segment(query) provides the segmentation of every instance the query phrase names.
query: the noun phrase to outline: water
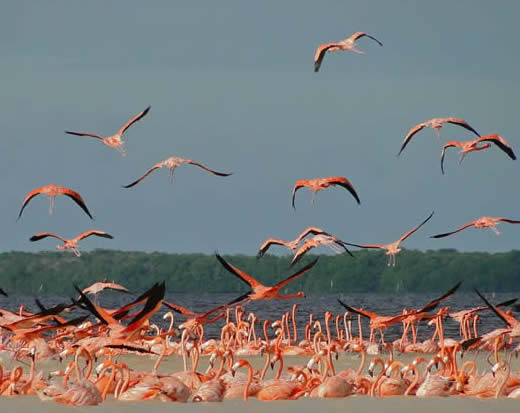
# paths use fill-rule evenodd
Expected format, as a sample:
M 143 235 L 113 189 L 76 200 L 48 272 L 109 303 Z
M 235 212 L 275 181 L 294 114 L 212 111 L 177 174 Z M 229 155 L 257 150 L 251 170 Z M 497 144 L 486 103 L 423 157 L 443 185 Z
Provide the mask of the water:
M 284 312 L 291 311 L 293 303 L 298 303 L 297 317 L 298 335 L 302 339 L 305 325 L 308 321 L 310 312 L 314 313 L 314 318 L 323 321 L 324 311 L 331 311 L 334 315 L 345 313 L 343 308 L 337 301 L 337 297 L 350 306 L 364 309 L 381 315 L 399 315 L 404 307 L 417 309 L 442 294 L 348 294 L 310 295 L 302 299 L 286 300 L 274 300 L 248 303 L 245 307 L 246 313 L 253 311 L 259 319 L 256 332 L 260 333 L 263 320 L 268 319 L 272 321 L 280 319 Z M 203 312 L 233 300 L 238 294 L 213 294 L 209 295 L 187 294 L 166 294 L 165 300 L 182 306 L 196 312 Z M 484 305 L 475 293 L 457 293 L 441 304 L 443 306 L 450 306 L 452 312 Z M 6 297 L 0 296 L 0 307 L 16 312 L 21 304 L 29 311 L 39 311 L 32 296 L 14 296 Z M 117 308 L 133 300 L 134 296 L 108 291 L 99 294 L 95 299 L 101 305 L 108 308 Z M 479 334 L 483 334 L 496 328 L 505 326 L 491 311 L 480 312 Z M 449 318 L 445 321 L 445 337 L 460 339 L 458 323 Z M 224 323 L 224 318 L 215 323 L 205 326 L 205 338 L 217 338 Z M 38 298 L 47 306 L 70 302 L 70 297 L 44 296 Z M 385 331 L 385 340 L 389 341 L 399 338 L 402 333 L 402 324 L 398 323 Z M 163 328 L 167 328 L 169 323 L 161 318 L 169 309 L 163 306 L 152 318 L 151 322 Z M 421 341 L 433 335 L 434 327 L 428 327 L 424 321 L 419 324 L 418 334 Z M 486 294 L 492 303 L 498 303 L 515 297 L 515 294 Z M 69 319 L 87 313 L 76 309 L 65 317 Z M 176 326 L 185 319 L 181 314 L 175 314 Z M 368 339 L 368 320 L 364 319 L 364 336 Z M 357 332 L 357 319 L 353 319 L 354 332 Z M 335 324 L 331 321 L 332 334 L 335 335 Z

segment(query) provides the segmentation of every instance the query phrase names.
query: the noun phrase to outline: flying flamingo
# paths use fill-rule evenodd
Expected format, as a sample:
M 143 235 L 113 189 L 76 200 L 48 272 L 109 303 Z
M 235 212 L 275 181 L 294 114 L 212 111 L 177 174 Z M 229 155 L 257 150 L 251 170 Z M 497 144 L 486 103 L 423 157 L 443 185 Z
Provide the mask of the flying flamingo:
M 410 141 L 414 135 L 426 127 L 432 128 L 439 139 L 441 141 L 440 129 L 445 123 L 449 123 L 453 124 L 458 125 L 472 132 L 480 138 L 480 134 L 467 123 L 464 119 L 453 117 L 438 117 L 418 124 L 411 128 L 404 139 L 398 155 L 402 154 L 401 153 Z
M 56 185 L 52 184 L 37 188 L 28 193 L 23 202 L 23 204 L 18 216 L 17 220 L 19 220 L 25 207 L 29 203 L 31 199 L 40 194 L 46 195 L 50 197 L 50 202 L 49 213 L 52 215 L 54 208 L 55 197 L 59 195 L 65 195 L 69 197 L 80 206 L 87 215 L 92 219 L 93 218 L 88 209 L 80 194 L 70 189 Z
M 303 244 L 296 252 L 290 264 L 291 267 L 297 262 L 311 249 L 320 245 L 327 246 L 339 255 L 343 250 L 353 257 L 353 254 L 348 250 L 343 241 L 339 239 L 334 236 L 323 234 L 318 234 L 310 238 L 306 239 Z
M 217 258 L 224 268 L 236 276 L 244 282 L 249 285 L 252 290 L 228 304 L 234 304 L 245 300 L 250 301 L 275 299 L 287 299 L 304 297 L 304 293 L 301 291 L 295 294 L 287 295 L 280 295 L 280 290 L 292 281 L 308 272 L 315 265 L 319 258 L 317 258 L 294 274 L 285 279 L 274 286 L 265 286 L 249 275 L 224 260 L 220 255 L 216 254 Z
M 122 285 L 113 282 L 109 282 L 105 281 L 99 282 L 94 283 L 88 287 L 84 288 L 82 291 L 83 294 L 95 294 L 95 295 L 103 290 L 108 289 L 125 293 L 129 293 L 128 289 Z
M 170 182 L 173 182 L 174 178 L 174 172 L 176 168 L 183 164 L 189 164 L 197 166 L 205 170 L 206 171 L 218 176 L 229 176 L 233 173 L 223 173 L 212 170 L 201 164 L 189 159 L 178 157 L 170 157 L 157 163 L 148 170 L 146 171 L 144 175 L 135 181 L 128 185 L 124 186 L 124 188 L 129 188 L 137 184 L 147 177 L 150 173 L 159 168 L 164 167 L 169 168 L 169 174 Z
M 520 224 L 520 221 L 513 220 L 505 218 L 499 217 L 481 217 L 464 225 L 453 231 L 432 236 L 430 238 L 440 238 L 448 236 L 454 234 L 467 228 L 473 226 L 478 229 L 487 227 L 491 229 L 496 235 L 500 235 L 500 233 L 496 227 L 500 222 L 505 222 L 513 224 Z
M 340 51 L 349 50 L 354 52 L 358 54 L 365 54 L 364 52 L 356 48 L 355 41 L 362 37 L 367 37 L 375 41 L 381 46 L 384 46 L 381 42 L 372 36 L 364 32 L 357 31 L 349 37 L 343 40 L 336 42 L 322 44 L 318 46 L 315 53 L 314 62 L 314 71 L 318 72 L 326 52 Z
M 443 165 L 446 149 L 450 147 L 458 147 L 460 150 L 459 166 L 461 164 L 466 154 L 475 151 L 485 150 L 491 146 L 490 142 L 495 144 L 513 160 L 517 159 L 512 149 L 506 140 L 498 134 L 490 134 L 471 141 L 449 141 L 443 146 L 441 158 L 441 170 L 444 175 Z M 482 142 L 489 142 L 481 146 L 477 146 Z
M 65 131 L 65 133 L 78 136 L 87 136 L 96 138 L 101 140 L 103 144 L 107 145 L 107 146 L 116 148 L 120 152 L 122 156 L 126 156 L 126 150 L 123 148 L 124 142 L 122 139 L 123 135 L 129 127 L 142 118 L 149 112 L 151 106 L 148 106 L 145 110 L 141 112 L 132 118 L 119 129 L 115 135 L 109 136 L 102 136 L 98 134 L 79 132 Z
M 395 266 L 396 260 L 394 256 L 402 250 L 399 247 L 400 243 L 402 242 L 415 232 L 429 220 L 430 220 L 434 213 L 433 211 L 423 222 L 414 228 L 404 234 L 396 241 L 392 243 L 386 244 L 367 244 L 361 245 L 349 243 L 345 243 L 346 245 L 359 247 L 360 248 L 375 248 L 384 249 L 387 251 L 386 253 L 389 257 L 387 265 L 390 266 L 390 265 Z
M 57 245 L 56 249 L 60 250 L 64 250 L 71 249 L 78 258 L 82 255 L 77 247 L 77 243 L 83 239 L 88 237 L 94 235 L 105 238 L 113 239 L 113 236 L 105 232 L 97 230 L 90 230 L 83 233 L 72 239 L 65 239 L 60 236 L 54 234 L 49 232 L 44 232 L 38 233 L 34 235 L 30 238 L 30 241 L 37 241 L 47 237 L 53 237 L 58 239 L 62 241 L 65 245 Z
M 299 242 L 308 235 L 311 234 L 315 235 L 322 234 L 329 235 L 328 233 L 319 228 L 315 227 L 309 227 L 302 231 L 296 239 L 289 241 L 285 241 L 275 238 L 270 238 L 264 241 L 260 247 L 256 257 L 260 259 L 273 244 L 278 245 L 282 245 L 294 252 L 298 247 Z
M 295 196 L 296 192 L 299 188 L 306 187 L 310 189 L 313 193 L 313 196 L 311 202 L 314 203 L 317 192 L 326 188 L 333 186 L 338 185 L 348 190 L 356 200 L 359 205 L 360 203 L 359 198 L 354 188 L 350 182 L 344 177 L 330 177 L 326 178 L 321 178 L 306 180 L 298 180 L 295 184 L 293 188 L 292 197 L 292 205 L 295 210 Z

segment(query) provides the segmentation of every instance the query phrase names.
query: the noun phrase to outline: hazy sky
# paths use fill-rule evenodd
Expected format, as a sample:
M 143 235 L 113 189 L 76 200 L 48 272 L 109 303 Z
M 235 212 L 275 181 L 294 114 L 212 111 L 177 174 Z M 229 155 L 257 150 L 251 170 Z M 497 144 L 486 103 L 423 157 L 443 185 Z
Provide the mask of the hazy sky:
M 520 5 L 517 1 L 355 1 L 222 1 L 181 2 L 173 1 L 64 1 L 44 2 L 4 2 L 0 27 L 2 150 L 2 229 L 0 250 L 53 250 L 57 240 L 28 241 L 35 232 L 50 231 L 69 238 L 93 227 L 114 234 L 115 240 L 90 237 L 79 247 L 86 251 L 92 248 L 175 252 L 234 253 L 254 254 L 265 237 L 292 239 L 308 225 L 319 226 L 347 241 L 357 243 L 388 243 L 423 220 L 434 209 L 435 216 L 402 245 L 407 248 L 427 249 L 450 248 L 495 252 L 519 249 L 520 226 L 501 224 L 498 238 L 489 230 L 469 229 L 446 239 L 429 239 L 429 235 L 446 232 L 480 216 L 501 216 L 520 220 L 519 161 L 514 162 L 496 147 L 468 155 L 459 168 L 457 149 L 447 152 L 444 177 L 440 170 L 441 145 L 430 128 L 418 133 L 399 159 L 395 156 L 408 129 L 418 122 L 439 116 L 463 117 L 482 134 L 498 133 L 505 137 L 520 156 L 520 140 L 518 136 L 520 55 L 518 46 Z M 54 215 L 48 215 L 48 197 L 40 196 L 31 200 L 19 222 L 15 220 L 27 192 L 52 182 L 80 192 L 96 221 L 92 221 L 68 197 L 57 197 Z M 340 175 L 349 178 L 362 200 L 360 207 L 343 188 L 332 188 L 319 192 L 313 206 L 310 192 L 303 188 L 296 194 L 296 212 L 291 208 L 291 190 L 296 180 Z M 132 189 L 120 188 L 142 175 L 151 165 L 172 155 L 190 158 L 216 170 L 235 173 L 224 179 L 185 164 L 176 171 L 176 182 L 169 185 L 167 169 L 158 170 Z M 343 39 L 361 29 L 381 40 L 384 48 L 367 38 L 357 41 L 365 56 L 343 51 L 327 55 L 318 74 L 313 72 L 313 55 L 319 43 Z M 126 133 L 126 158 L 92 138 L 65 135 L 64 130 L 86 131 L 109 135 L 149 104 L 152 111 Z M 455 125 L 441 129 L 444 140 L 470 140 L 474 135 Z

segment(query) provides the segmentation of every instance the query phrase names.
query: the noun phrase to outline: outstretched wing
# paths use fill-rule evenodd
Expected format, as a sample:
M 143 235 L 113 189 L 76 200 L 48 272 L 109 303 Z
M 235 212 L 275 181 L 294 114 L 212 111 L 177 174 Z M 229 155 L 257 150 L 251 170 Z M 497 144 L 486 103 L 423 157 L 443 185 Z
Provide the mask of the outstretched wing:
M 226 270 L 233 274 L 254 289 L 255 287 L 263 285 L 256 280 L 252 277 L 224 260 L 219 254 L 216 254 L 216 257 Z
M 315 243 L 305 242 L 296 252 L 293 257 L 291 261 L 290 266 L 291 267 L 299 261 L 308 251 L 316 246 L 316 244 Z
M 186 308 L 183 307 L 173 303 L 165 301 L 163 301 L 163 305 L 164 305 L 169 308 L 176 312 L 181 314 L 185 316 L 193 316 L 196 314 Z
M 415 232 L 428 221 L 430 220 L 434 213 L 432 210 L 432 213 L 420 224 L 411 230 L 402 235 L 400 239 L 399 238 L 399 242 L 401 242 L 403 241 Z
M 317 72 L 319 71 L 320 67 L 326 52 L 337 45 L 336 43 L 326 43 L 318 46 L 314 57 L 314 71 Z
M 284 280 L 273 286 L 274 289 L 278 289 L 279 290 L 292 281 L 308 272 L 317 262 L 319 258 L 320 257 L 317 258 L 294 274 L 290 276 Z
M 516 160 L 516 156 L 513 151 L 510 145 L 509 144 L 504 138 L 497 134 L 490 134 L 492 135 L 487 135 L 480 138 L 476 140 L 479 142 L 485 141 L 494 143 L 496 145 L 509 156 L 512 160 Z
M 474 225 L 475 221 L 472 221 L 464 225 L 453 231 L 445 233 L 435 235 L 430 237 L 431 238 L 440 238 L 448 236 L 463 230 L 469 227 Z
M 351 194 L 356 200 L 358 204 L 360 204 L 360 200 L 354 188 L 350 182 L 349 180 L 344 177 L 331 177 L 330 179 L 329 177 L 329 182 L 334 185 L 338 185 L 348 190 Z
M 339 299 L 337 299 L 340 305 L 341 305 L 346 309 L 351 312 L 361 315 L 370 319 L 377 317 L 377 314 L 361 309 L 357 309 L 349 306 L 343 302 Z
M 309 234 L 317 235 L 318 234 L 329 235 L 330 237 L 330 234 L 319 228 L 315 227 L 309 227 L 299 234 L 299 236 L 295 239 L 296 243 L 298 243 Z
M 443 165 L 445 154 L 446 149 L 452 147 L 459 147 L 460 145 L 460 143 L 456 141 L 450 141 L 446 143 L 445 143 L 442 150 L 441 157 L 441 171 L 443 175 L 444 173 Z
M 425 127 L 425 123 L 420 123 L 411 128 L 404 139 L 399 152 L 398 157 L 410 141 L 414 135 Z
M 232 173 L 224 173 L 218 172 L 206 167 L 203 165 L 192 160 L 188 160 L 190 159 L 186 160 L 186 163 L 194 165 L 199 167 L 215 175 L 219 176 L 223 176 L 223 177 L 232 175 Z
M 120 135 L 124 134 L 125 132 L 131 125 L 139 120 L 145 116 L 149 111 L 151 107 L 152 106 L 148 106 L 145 110 L 141 112 L 132 118 L 126 123 L 121 127 L 117 133 Z
M 23 204 L 19 213 L 17 220 L 19 220 L 21 216 L 23 211 L 26 206 L 30 201 L 30 200 L 36 196 L 41 193 L 42 187 L 32 190 L 27 196 L 26 196 L 23 202 Z
M 447 117 L 449 118 L 445 118 L 445 122 L 458 125 L 463 127 L 468 130 L 480 137 L 480 134 L 464 120 L 460 118 L 452 117 Z
M 359 248 L 376 249 L 384 249 L 386 245 L 382 244 L 355 244 L 351 243 L 343 242 L 345 245 L 354 246 Z
M 93 218 L 88 209 L 85 203 L 79 193 L 76 192 L 67 188 L 63 188 L 63 194 L 69 197 L 80 206 L 87 215 L 92 219 L 94 219 Z
M 374 37 L 364 32 L 358 32 L 360 31 L 356 32 L 349 37 L 349 39 L 354 40 L 354 41 L 362 37 L 367 37 L 375 41 L 381 46 L 383 46 L 383 44 L 378 40 Z
M 106 238 L 113 239 L 113 236 L 103 231 L 95 230 L 91 230 L 84 232 L 76 237 L 77 242 L 92 235 L 96 235 L 97 236 Z
M 501 310 L 492 305 L 476 288 L 474 289 L 477 294 L 493 312 L 509 327 L 513 327 L 513 323 L 511 323 L 511 320 L 509 320 L 505 313 Z
M 295 195 L 297 190 L 305 186 L 307 182 L 306 180 L 298 180 L 295 184 L 293 188 L 292 195 L 292 205 L 295 210 Z
M 354 256 L 350 250 L 346 247 L 346 242 L 343 241 L 339 239 L 335 238 L 334 241 L 338 246 L 340 246 L 345 249 L 345 253 L 346 251 L 351 257 L 355 257 Z
M 156 164 L 148 170 L 146 171 L 144 175 L 135 181 L 130 184 L 122 187 L 127 188 L 128 188 L 132 187 L 140 182 L 147 177 L 150 173 L 159 168 L 162 166 L 161 163 L 157 163 L 159 164 Z
M 37 233 L 30 238 L 30 241 L 37 241 L 47 237 L 53 237 L 65 242 L 66 240 L 60 236 L 56 235 L 52 233 L 46 232 L 40 232 L 42 233 Z
M 462 281 L 460 281 L 452 288 L 447 292 L 440 297 L 431 301 L 424 306 L 419 310 L 418 309 L 418 313 L 431 311 L 436 308 L 439 304 L 439 303 L 453 295 L 460 286 L 462 283 Z
M 90 133 L 81 132 L 65 131 L 66 134 L 76 135 L 77 136 L 85 136 L 92 137 L 103 140 L 104 138 L 104 137 L 98 134 L 94 134 Z
M 520 224 L 520 221 L 514 220 L 503 218 L 498 218 L 499 221 L 506 222 L 512 224 Z
M 278 239 L 274 238 L 270 238 L 266 240 L 265 240 L 260 247 L 258 253 L 257 252 L 256 258 L 261 258 L 273 244 L 287 246 L 285 241 Z

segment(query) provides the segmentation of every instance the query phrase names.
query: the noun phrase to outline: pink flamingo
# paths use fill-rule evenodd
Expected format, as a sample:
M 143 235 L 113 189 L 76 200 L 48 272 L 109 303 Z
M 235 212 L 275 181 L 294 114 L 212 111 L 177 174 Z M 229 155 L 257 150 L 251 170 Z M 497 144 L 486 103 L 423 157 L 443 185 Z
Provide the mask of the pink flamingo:
M 56 249 L 60 250 L 64 250 L 71 249 L 78 258 L 82 255 L 77 247 L 77 243 L 83 239 L 93 235 L 105 238 L 113 239 L 113 236 L 103 231 L 95 230 L 90 230 L 83 233 L 72 239 L 65 239 L 60 236 L 54 234 L 49 232 L 43 232 L 33 235 L 30 239 L 32 242 L 40 240 L 47 237 L 53 237 L 58 239 L 62 241 L 65 245 L 57 245 Z
M 343 40 L 337 42 L 321 44 L 317 48 L 314 59 L 314 71 L 318 72 L 319 70 L 326 52 L 341 51 L 347 50 L 352 51 L 358 54 L 364 54 L 364 52 L 356 48 L 355 41 L 362 37 L 367 37 L 375 41 L 381 46 L 384 46 L 381 42 L 374 37 L 364 32 L 358 31 L 353 34 L 349 37 Z
M 430 238 L 440 238 L 448 236 L 454 234 L 467 228 L 473 226 L 478 229 L 483 228 L 490 228 L 496 235 L 500 235 L 500 232 L 497 230 L 496 225 L 503 222 L 514 224 L 520 224 L 520 221 L 513 220 L 505 218 L 499 217 L 481 217 L 464 225 L 453 231 L 432 236 Z
M 434 213 L 433 211 L 423 222 L 414 228 L 404 234 L 396 241 L 392 243 L 386 244 L 365 244 L 361 245 L 349 243 L 345 243 L 346 245 L 359 247 L 360 248 L 371 248 L 384 249 L 387 251 L 386 253 L 389 257 L 387 265 L 389 266 L 391 265 L 395 266 L 396 260 L 394 256 L 402 250 L 398 247 L 401 243 L 415 232 L 429 220 L 430 220 Z
M 176 168 L 183 164 L 189 164 L 197 166 L 201 168 L 206 171 L 218 176 L 223 176 L 223 177 L 232 175 L 232 173 L 223 173 L 212 170 L 201 164 L 189 159 L 178 157 L 170 157 L 162 161 L 157 163 L 148 170 L 146 171 L 144 175 L 135 181 L 123 187 L 128 188 L 132 187 L 140 182 L 145 178 L 152 172 L 157 169 L 164 167 L 169 168 L 169 174 L 170 182 L 173 182 L 174 178 L 174 172 Z
M 343 252 L 347 252 L 351 256 L 353 256 L 351 252 L 347 248 L 344 242 L 334 236 L 323 234 L 319 234 L 305 240 L 304 243 L 296 252 L 290 264 L 290 266 L 294 265 L 297 262 L 310 250 L 315 247 L 322 245 L 327 246 L 331 249 L 338 254 Z
M 320 234 L 324 234 L 328 235 L 328 233 L 319 228 L 315 227 L 309 227 L 302 231 L 296 239 L 289 241 L 285 241 L 275 238 L 270 238 L 264 241 L 260 247 L 257 254 L 257 258 L 261 258 L 273 244 L 276 245 L 282 245 L 292 251 L 296 250 L 300 241 L 310 234 L 316 235 Z
M 490 134 L 471 141 L 448 141 L 443 147 L 441 157 L 441 170 L 444 175 L 444 170 L 443 165 L 446 149 L 452 147 L 458 147 L 460 151 L 459 165 L 462 162 L 466 154 L 471 152 L 483 150 L 488 148 L 491 146 L 490 142 L 495 144 L 513 160 L 517 159 L 512 149 L 506 140 L 498 134 Z M 477 146 L 482 142 L 488 142 L 481 146 Z
M 292 205 L 295 210 L 295 196 L 296 192 L 299 188 L 306 187 L 310 189 L 314 193 L 310 203 L 314 203 L 317 192 L 326 188 L 333 186 L 338 185 L 348 190 L 351 194 L 356 200 L 359 205 L 360 203 L 359 198 L 354 188 L 350 182 L 344 177 L 329 177 L 327 178 L 321 178 L 306 180 L 298 180 L 295 184 L 293 188 L 292 197 Z
M 116 148 L 120 152 L 122 156 L 126 156 L 126 151 L 123 147 L 124 143 L 122 139 L 123 135 L 129 127 L 142 118 L 149 112 L 151 106 L 148 106 L 145 110 L 141 112 L 132 118 L 119 129 L 114 135 L 110 136 L 102 136 L 98 134 L 87 133 L 83 132 L 79 132 L 65 131 L 65 133 L 78 136 L 87 136 L 96 138 L 101 140 L 103 144 L 107 146 Z
M 418 124 L 411 128 L 405 137 L 398 155 L 402 154 L 401 153 L 410 141 L 414 135 L 426 127 L 432 128 L 439 139 L 441 141 L 440 131 L 441 127 L 446 123 L 454 124 L 462 127 L 472 132 L 480 138 L 480 134 L 467 123 L 464 119 L 453 117 L 438 117 Z
M 41 187 L 37 188 L 29 192 L 25 198 L 21 209 L 18 216 L 17 220 L 19 220 L 25 207 L 29 203 L 31 199 L 40 194 L 46 195 L 50 197 L 50 202 L 49 213 L 52 214 L 54 209 L 54 205 L 55 197 L 59 195 L 65 195 L 69 197 L 80 206 L 87 215 L 92 219 L 93 218 L 88 209 L 80 194 L 70 189 L 56 185 L 51 184 Z

